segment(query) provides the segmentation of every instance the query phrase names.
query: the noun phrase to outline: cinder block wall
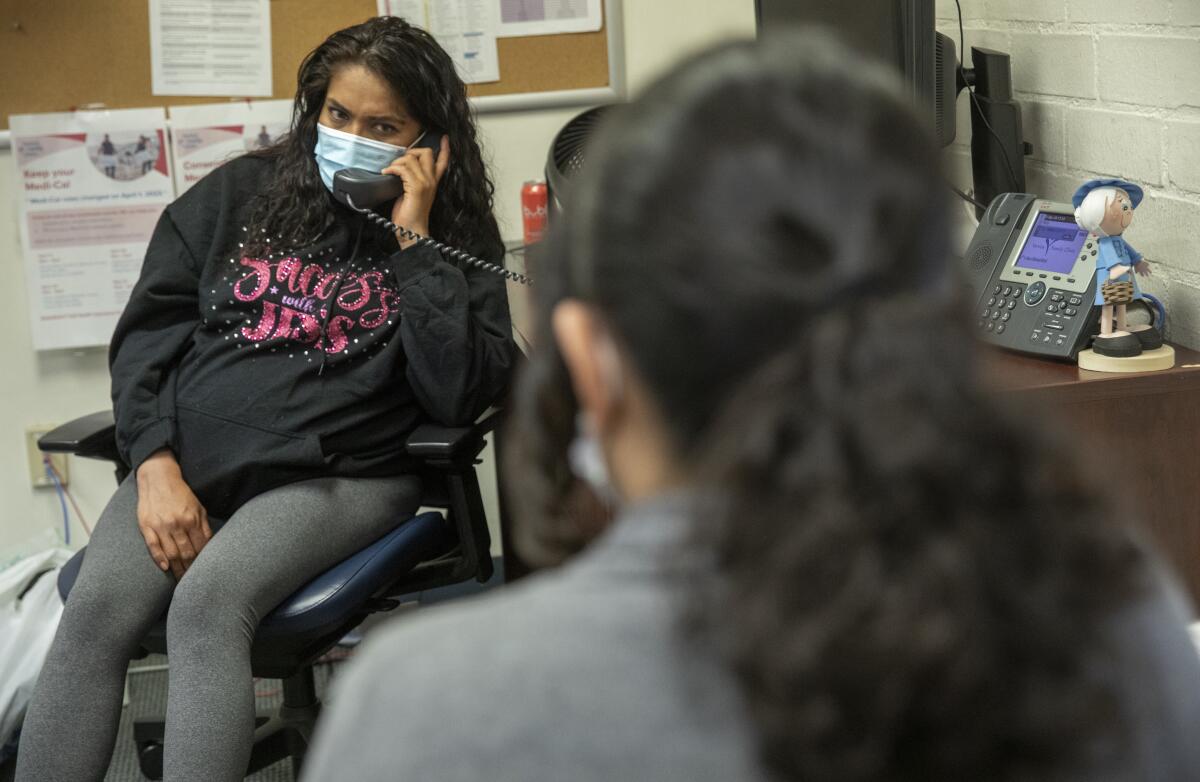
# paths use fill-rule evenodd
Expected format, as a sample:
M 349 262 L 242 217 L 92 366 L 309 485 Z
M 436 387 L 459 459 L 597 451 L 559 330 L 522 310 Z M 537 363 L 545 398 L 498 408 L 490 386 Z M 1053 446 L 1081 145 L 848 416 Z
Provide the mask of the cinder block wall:
M 1121 176 L 1143 185 L 1147 195 L 1125 237 L 1152 262 L 1153 276 L 1143 282 L 1144 289 L 1162 298 L 1168 309 L 1170 339 L 1200 350 L 1200 0 L 961 0 L 967 52 L 973 44 L 1012 54 L 1014 91 L 1022 106 L 1025 139 L 1033 144 L 1033 154 L 1026 159 L 1027 189 L 1040 196 L 1067 202 L 1077 185 L 1094 176 Z M 965 91 L 958 99 L 958 139 L 947 155 L 952 175 L 959 187 L 970 188 L 968 99 Z M 937 0 L 938 29 L 958 43 L 958 18 L 954 0 Z

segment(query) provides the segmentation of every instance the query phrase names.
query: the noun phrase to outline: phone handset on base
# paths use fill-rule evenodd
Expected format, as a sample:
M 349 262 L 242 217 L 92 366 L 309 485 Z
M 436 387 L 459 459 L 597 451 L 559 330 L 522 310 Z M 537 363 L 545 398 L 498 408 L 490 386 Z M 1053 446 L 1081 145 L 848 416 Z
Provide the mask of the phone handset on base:
M 347 168 L 335 172 L 333 176 L 333 195 L 337 200 L 366 217 L 377 225 L 426 246 L 432 247 L 448 257 L 526 285 L 532 285 L 531 278 L 478 258 L 469 253 L 416 233 L 402 226 L 398 226 L 371 209 L 376 206 L 399 197 L 403 192 L 403 184 L 400 177 L 378 173 L 359 168 Z M 416 146 L 429 146 L 435 149 L 440 148 L 440 134 L 428 133 Z

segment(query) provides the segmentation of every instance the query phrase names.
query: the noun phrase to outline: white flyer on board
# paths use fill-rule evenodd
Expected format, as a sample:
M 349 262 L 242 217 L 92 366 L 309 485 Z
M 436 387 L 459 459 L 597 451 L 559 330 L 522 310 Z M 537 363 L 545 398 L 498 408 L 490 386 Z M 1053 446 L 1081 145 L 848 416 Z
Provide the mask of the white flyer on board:
M 160 214 L 174 196 L 163 109 L 157 108 L 11 116 L 13 158 L 17 167 L 19 227 L 23 251 L 34 349 L 40 350 L 108 344 L 117 320 L 139 275 L 145 250 Z
M 398 16 L 429 31 L 452 58 L 463 81 L 468 84 L 494 82 L 500 79 L 496 33 L 499 10 L 494 0 L 377 0 L 378 14 Z
M 535 36 L 568 33 L 593 32 L 601 29 L 603 21 L 601 0 L 493 0 L 499 3 L 499 24 L 497 30 L 497 37 Z
M 204 176 L 230 159 L 270 145 L 289 130 L 293 103 L 289 100 L 270 100 L 169 107 L 176 193 L 181 195 Z
M 272 75 L 270 9 L 268 0 L 149 0 L 152 94 L 174 96 L 272 96 Z
M 464 83 L 478 83 L 498 81 L 500 77 L 496 39 L 497 9 L 493 0 L 433 0 L 428 4 L 429 29 L 454 60 Z
M 377 16 L 398 16 L 421 28 L 428 29 L 428 19 L 425 0 L 377 0 Z

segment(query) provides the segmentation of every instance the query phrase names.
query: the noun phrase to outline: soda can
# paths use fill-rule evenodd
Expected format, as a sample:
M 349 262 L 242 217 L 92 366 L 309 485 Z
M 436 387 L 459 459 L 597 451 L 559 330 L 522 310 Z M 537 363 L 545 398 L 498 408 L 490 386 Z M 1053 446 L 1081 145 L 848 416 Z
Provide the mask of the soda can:
M 524 243 L 528 245 L 538 242 L 543 239 L 547 223 L 547 187 L 544 182 L 531 180 L 524 183 L 521 192 L 521 201 L 523 221 Z

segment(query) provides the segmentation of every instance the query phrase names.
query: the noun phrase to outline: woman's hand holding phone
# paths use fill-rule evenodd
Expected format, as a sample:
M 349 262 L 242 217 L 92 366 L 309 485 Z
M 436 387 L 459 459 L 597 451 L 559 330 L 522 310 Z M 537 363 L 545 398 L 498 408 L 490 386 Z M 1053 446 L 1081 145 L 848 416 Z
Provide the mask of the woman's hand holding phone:
M 429 236 L 429 219 L 437 188 L 450 163 L 450 150 L 448 137 L 442 136 L 440 149 L 435 157 L 433 149 L 421 147 L 410 147 L 403 156 L 393 161 L 382 173 L 399 176 L 403 182 L 404 192 L 394 203 L 391 222 L 423 236 Z M 403 250 L 415 242 L 398 234 L 397 238 Z
M 172 572 L 179 580 L 212 536 L 206 510 L 184 480 L 179 465 L 170 449 L 162 449 L 149 456 L 138 468 L 136 477 L 138 493 L 138 524 L 152 557 L 160 569 Z

